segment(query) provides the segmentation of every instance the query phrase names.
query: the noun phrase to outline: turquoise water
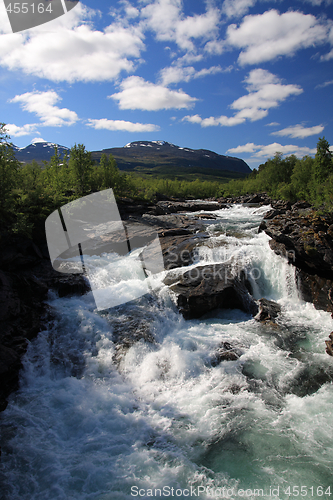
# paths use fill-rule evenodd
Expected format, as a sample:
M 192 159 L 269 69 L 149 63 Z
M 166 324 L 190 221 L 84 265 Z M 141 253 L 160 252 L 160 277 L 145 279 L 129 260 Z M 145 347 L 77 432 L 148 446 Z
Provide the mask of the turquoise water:
M 270 250 L 267 236 L 256 231 L 267 208 L 236 207 L 216 212 L 218 220 L 209 222 L 210 239 L 197 252 L 195 265 L 232 260 L 242 262 L 247 271 L 256 298 L 265 297 L 279 302 L 283 310 L 276 325 L 260 325 L 250 316 L 238 310 L 215 311 L 200 320 L 185 321 L 175 308 L 175 298 L 162 283 L 154 294 L 102 313 L 97 312 L 91 295 L 60 299 L 52 295 L 49 301 L 56 314 L 56 320 L 31 343 L 24 360 L 20 390 L 11 396 L 8 407 L 0 418 L 2 456 L 0 468 L 1 500 L 67 500 L 153 498 L 266 498 L 330 498 L 333 494 L 331 467 L 333 459 L 332 417 L 333 403 L 333 359 L 325 353 L 325 341 L 333 325 L 331 314 L 316 310 L 299 299 L 295 285 L 293 268 Z M 154 342 L 142 340 L 119 352 L 114 341 L 115 335 L 128 333 L 129 328 L 147 333 Z M 223 342 L 227 342 L 241 354 L 237 360 L 213 363 L 215 353 Z M 108 255 L 100 261 L 102 270 L 107 269 Z M 133 278 L 133 287 L 141 285 Z

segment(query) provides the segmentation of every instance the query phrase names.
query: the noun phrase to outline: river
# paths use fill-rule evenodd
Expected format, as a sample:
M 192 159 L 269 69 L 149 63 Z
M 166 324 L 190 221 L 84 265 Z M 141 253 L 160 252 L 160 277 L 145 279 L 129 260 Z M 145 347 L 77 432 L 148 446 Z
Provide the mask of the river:
M 330 498 L 333 494 L 332 474 L 333 452 L 332 416 L 333 412 L 333 359 L 326 354 L 324 341 L 333 327 L 332 316 L 299 299 L 295 283 L 294 268 L 269 248 L 269 237 L 264 233 L 258 234 L 258 227 L 268 207 L 235 206 L 215 212 L 217 219 L 206 221 L 210 237 L 198 249 L 193 266 L 225 261 L 233 256 L 248 269 L 255 300 L 264 297 L 279 303 L 283 309 L 276 324 L 260 324 L 249 315 L 239 310 L 217 310 L 198 320 L 184 320 L 175 306 L 175 299 L 162 281 L 156 291 L 132 302 L 101 312 L 97 312 L 91 292 L 82 297 L 58 298 L 51 294 L 48 301 L 56 319 L 31 343 L 25 356 L 19 390 L 10 396 L 8 408 L 0 416 L 1 439 L 0 496 L 2 500 L 122 500 L 136 498 L 244 498 L 289 499 L 297 496 L 305 498 Z M 145 329 L 154 342 L 138 341 L 127 349 L 119 349 L 114 342 L 114 333 L 126 327 Z M 214 356 L 222 343 L 229 343 L 238 353 L 238 359 L 214 363 Z M 100 262 L 102 280 L 107 279 L 107 255 Z M 133 287 L 139 286 L 133 274 Z

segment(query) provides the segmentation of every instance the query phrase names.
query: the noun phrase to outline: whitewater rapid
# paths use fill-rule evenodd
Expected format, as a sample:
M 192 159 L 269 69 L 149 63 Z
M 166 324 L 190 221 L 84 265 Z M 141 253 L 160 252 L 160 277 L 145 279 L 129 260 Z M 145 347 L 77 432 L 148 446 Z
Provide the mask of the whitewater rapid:
M 295 283 L 294 268 L 269 248 L 269 236 L 257 231 L 267 207 L 236 206 L 214 212 L 218 219 L 206 221 L 210 237 L 197 250 L 193 266 L 236 259 L 247 269 L 255 300 L 264 297 L 278 302 L 283 308 L 276 325 L 262 325 L 240 310 L 217 310 L 198 320 L 184 320 L 177 310 L 174 297 L 163 283 L 163 272 L 155 291 L 136 300 L 102 312 L 97 312 L 91 292 L 81 297 L 61 298 L 51 295 L 48 301 L 56 319 L 30 344 L 24 359 L 19 390 L 11 396 L 6 411 L 1 414 L 0 499 L 7 500 L 127 500 L 134 498 L 246 498 L 285 499 L 300 495 L 304 498 L 330 498 L 333 494 L 332 474 L 333 452 L 332 414 L 333 406 L 333 360 L 325 352 L 325 341 L 333 325 L 332 316 L 299 299 Z M 114 335 L 128 326 L 148 332 L 152 343 L 143 339 L 119 351 Z M 215 352 L 226 341 L 240 353 L 239 360 L 213 363 Z M 91 265 L 101 270 L 95 277 L 103 282 L 108 279 L 108 266 L 113 257 L 105 255 L 97 260 L 91 256 Z M 141 287 L 140 281 L 127 262 L 128 275 L 133 287 Z

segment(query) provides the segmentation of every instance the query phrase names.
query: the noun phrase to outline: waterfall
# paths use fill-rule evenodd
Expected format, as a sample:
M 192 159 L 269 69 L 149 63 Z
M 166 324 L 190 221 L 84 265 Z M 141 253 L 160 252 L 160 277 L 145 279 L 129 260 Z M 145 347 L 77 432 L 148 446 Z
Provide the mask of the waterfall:
M 280 303 L 281 313 L 274 324 L 261 324 L 244 312 L 237 310 L 216 310 L 200 319 L 185 321 L 178 312 L 172 295 L 164 284 L 162 273 L 154 292 L 125 304 L 98 313 L 91 292 L 81 297 L 60 298 L 51 294 L 48 300 L 56 318 L 29 346 L 24 358 L 19 391 L 11 396 L 6 410 L 0 417 L 1 440 L 0 489 L 3 500 L 118 500 L 135 498 L 198 497 L 202 499 L 256 497 L 268 499 L 289 498 L 302 492 L 312 498 L 329 498 L 333 493 L 331 466 L 333 459 L 333 440 L 331 418 L 333 407 L 333 361 L 325 352 L 325 339 L 332 328 L 331 314 L 316 310 L 297 295 L 293 267 L 281 256 L 275 255 L 269 246 L 269 237 L 257 230 L 267 208 L 236 206 L 214 212 L 217 218 L 206 222 L 210 238 L 198 247 L 192 266 L 229 261 L 241 263 L 247 274 L 255 300 L 264 297 Z M 103 283 L 112 271 L 112 257 L 91 258 L 90 264 L 96 269 L 95 279 Z M 234 359 L 215 362 L 217 351 L 224 345 L 230 346 L 237 355 Z M 138 276 L 132 275 L 133 286 L 140 287 Z

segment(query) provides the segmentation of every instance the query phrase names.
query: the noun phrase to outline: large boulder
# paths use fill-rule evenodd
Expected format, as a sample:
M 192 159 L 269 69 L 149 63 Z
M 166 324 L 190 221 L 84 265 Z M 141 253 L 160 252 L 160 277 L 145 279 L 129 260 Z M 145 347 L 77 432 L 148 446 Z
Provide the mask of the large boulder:
M 220 264 L 216 264 L 193 267 L 180 276 L 175 273 L 169 273 L 164 281 L 177 296 L 177 304 L 185 319 L 198 318 L 208 312 L 218 308 L 229 309 L 240 309 L 253 315 L 257 314 L 258 310 L 258 306 L 249 292 L 249 285 L 246 279 L 245 272 L 230 263 L 224 263 Z

